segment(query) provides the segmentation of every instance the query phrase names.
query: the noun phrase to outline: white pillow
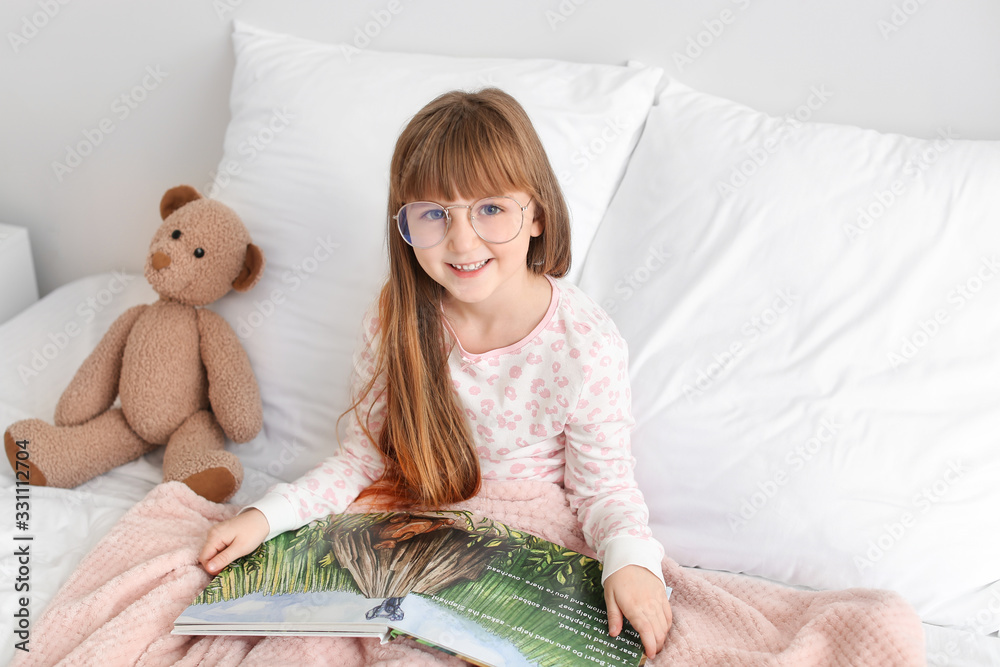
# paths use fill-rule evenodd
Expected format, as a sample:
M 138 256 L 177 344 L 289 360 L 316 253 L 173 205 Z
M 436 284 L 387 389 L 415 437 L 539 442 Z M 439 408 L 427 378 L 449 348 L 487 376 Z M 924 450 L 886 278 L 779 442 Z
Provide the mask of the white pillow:
M 686 565 L 748 573 L 815 588 L 882 587 L 901 592 L 927 622 L 994 632 L 1000 622 L 1000 284 L 1000 142 L 966 141 L 948 126 L 924 140 L 848 127 L 781 119 L 670 82 L 653 108 L 620 187 L 596 236 L 579 284 L 610 312 L 629 344 L 639 482 L 650 504 L 653 530 L 671 556 Z
M 268 261 L 262 281 L 247 294 L 231 294 L 213 307 L 235 327 L 250 357 L 264 402 L 264 433 L 253 442 L 232 448 L 246 465 L 289 481 L 305 472 L 336 448 L 336 419 L 348 406 L 351 360 L 365 307 L 374 299 L 385 275 L 384 238 L 389 161 L 397 136 L 411 116 L 438 94 L 457 88 L 476 89 L 495 84 L 520 100 L 536 127 L 563 185 L 572 216 L 574 264 L 579 267 L 619 180 L 652 102 L 662 70 L 538 60 L 467 59 L 427 55 L 385 53 L 311 41 L 255 28 L 236 21 L 234 35 L 236 60 L 224 154 L 211 184 L 195 184 L 239 213 Z

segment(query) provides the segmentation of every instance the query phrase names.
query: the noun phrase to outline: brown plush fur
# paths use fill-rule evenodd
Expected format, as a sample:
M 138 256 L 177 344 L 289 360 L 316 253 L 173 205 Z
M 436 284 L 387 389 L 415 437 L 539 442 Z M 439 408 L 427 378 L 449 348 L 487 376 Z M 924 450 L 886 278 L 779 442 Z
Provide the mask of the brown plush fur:
M 262 408 L 259 390 L 247 356 L 231 326 L 217 314 L 201 307 L 222 297 L 232 289 L 247 291 L 261 278 L 265 258 L 233 211 L 217 201 L 205 199 L 191 186 L 178 186 L 166 192 L 159 207 L 164 221 L 152 238 L 144 275 L 161 297 L 156 303 L 129 308 L 114 323 L 78 371 L 56 405 L 54 426 L 34 418 L 13 423 L 4 434 L 5 451 L 20 480 L 27 462 L 30 484 L 70 488 L 165 444 L 164 481 L 182 481 L 209 501 L 225 502 L 241 485 L 243 470 L 237 457 L 224 449 L 225 435 L 237 443 L 253 439 L 262 428 Z M 17 465 L 16 455 L 25 440 L 28 457 Z M 111 407 L 117 396 L 121 398 L 121 409 Z

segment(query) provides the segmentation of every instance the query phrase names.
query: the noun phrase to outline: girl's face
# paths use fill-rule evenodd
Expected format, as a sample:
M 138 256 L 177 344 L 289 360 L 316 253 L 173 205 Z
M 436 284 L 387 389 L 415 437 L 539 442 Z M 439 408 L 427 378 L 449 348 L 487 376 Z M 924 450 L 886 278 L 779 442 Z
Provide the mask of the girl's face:
M 429 248 L 413 248 L 417 261 L 426 273 L 446 290 L 452 299 L 462 303 L 481 304 L 489 301 L 491 296 L 505 294 L 512 297 L 527 284 L 529 273 L 526 262 L 530 238 L 541 235 L 543 225 L 536 217 L 536 203 L 532 200 L 524 211 L 524 221 L 520 231 L 514 239 L 505 243 L 487 243 L 478 236 L 470 221 L 468 208 L 449 209 L 452 220 L 445 237 L 439 244 Z M 431 200 L 443 206 L 469 206 L 480 198 L 476 198 L 449 201 Z M 524 191 L 510 191 L 499 194 L 511 197 L 523 205 L 532 197 Z

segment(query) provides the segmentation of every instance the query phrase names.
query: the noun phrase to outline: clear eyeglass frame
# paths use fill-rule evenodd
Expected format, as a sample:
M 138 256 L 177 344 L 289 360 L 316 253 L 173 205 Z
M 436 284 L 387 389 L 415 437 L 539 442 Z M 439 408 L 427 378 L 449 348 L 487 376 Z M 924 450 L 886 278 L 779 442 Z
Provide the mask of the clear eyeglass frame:
M 416 248 L 424 249 L 434 247 L 442 242 L 446 237 L 453 220 L 450 210 L 456 208 L 464 208 L 469 209 L 470 222 L 477 236 L 485 242 L 492 244 L 499 244 L 508 243 L 517 238 L 523 228 L 524 213 L 534 198 L 530 198 L 525 205 L 521 205 L 519 201 L 513 197 L 505 195 L 482 197 L 469 205 L 462 205 L 444 206 L 435 202 L 423 200 L 404 204 L 392 218 L 396 223 L 397 230 L 406 243 Z M 508 199 L 514 202 L 521 211 L 521 220 L 517 230 L 510 238 L 504 241 L 493 241 L 485 238 L 476 225 L 476 217 L 473 211 L 482 202 L 497 199 Z M 446 218 L 446 223 L 440 238 L 435 243 L 428 245 L 417 245 L 412 242 L 403 231 L 401 217 L 408 205 L 421 204 L 432 204 L 444 211 Z

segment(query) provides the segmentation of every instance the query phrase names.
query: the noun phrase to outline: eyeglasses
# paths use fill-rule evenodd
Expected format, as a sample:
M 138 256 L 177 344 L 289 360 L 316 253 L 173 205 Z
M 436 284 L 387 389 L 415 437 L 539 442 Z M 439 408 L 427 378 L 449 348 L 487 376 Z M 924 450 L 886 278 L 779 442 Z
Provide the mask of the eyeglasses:
M 458 205 L 445 207 L 433 202 L 421 201 L 404 204 L 393 218 L 397 223 L 397 227 L 404 240 L 410 245 L 417 248 L 429 248 L 437 245 L 445 238 L 452 220 L 450 210 L 456 208 L 467 208 L 473 229 L 484 242 L 497 244 L 510 242 L 518 236 L 523 225 L 524 213 L 531 201 L 523 206 L 514 198 L 507 196 L 494 196 L 480 199 L 470 205 Z

